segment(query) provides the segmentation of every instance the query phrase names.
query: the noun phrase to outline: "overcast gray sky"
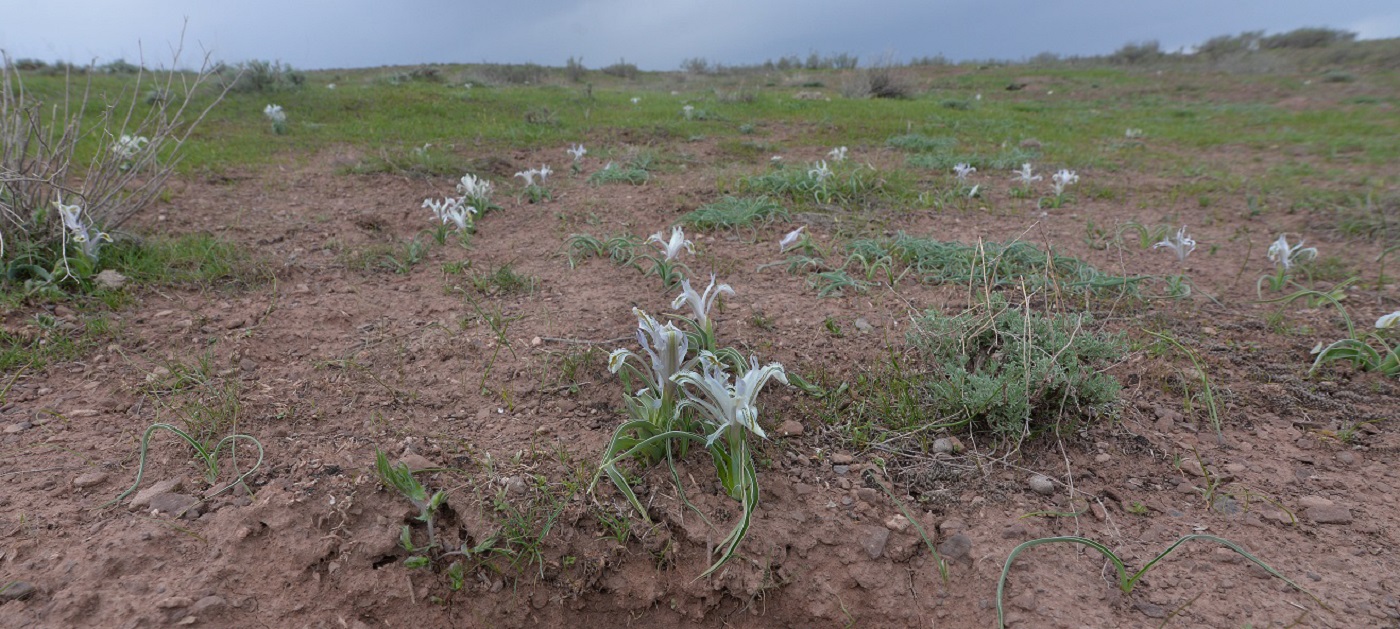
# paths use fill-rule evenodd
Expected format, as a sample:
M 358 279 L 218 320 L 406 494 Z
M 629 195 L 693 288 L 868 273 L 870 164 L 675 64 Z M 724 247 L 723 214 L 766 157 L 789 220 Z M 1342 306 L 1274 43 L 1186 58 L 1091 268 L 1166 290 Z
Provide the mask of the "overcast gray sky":
M 1400 37 L 1400 3 L 1395 0 L 545 0 L 517 2 L 342 0 L 0 0 L 0 46 L 13 57 L 81 62 L 145 57 L 151 65 L 169 61 L 169 50 L 188 17 L 187 50 L 210 50 L 216 60 L 280 59 L 304 70 L 443 62 L 530 62 L 561 66 L 569 56 L 579 57 L 594 69 L 624 59 L 646 70 L 676 70 L 683 58 L 700 57 L 724 64 L 749 64 L 791 55 L 850 53 L 868 61 L 889 53 L 897 59 L 941 54 L 951 59 L 1021 59 L 1046 51 L 1072 55 L 1108 53 L 1127 42 L 1157 40 L 1168 50 L 1199 43 L 1212 36 L 1254 30 L 1281 32 L 1304 26 L 1326 26 L 1356 31 L 1363 38 Z

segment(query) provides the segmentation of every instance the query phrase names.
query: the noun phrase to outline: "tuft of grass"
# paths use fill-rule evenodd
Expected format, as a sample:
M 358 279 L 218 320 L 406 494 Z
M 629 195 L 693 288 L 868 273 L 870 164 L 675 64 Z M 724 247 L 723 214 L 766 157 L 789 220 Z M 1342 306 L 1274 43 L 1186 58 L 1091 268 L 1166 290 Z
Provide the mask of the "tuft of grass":
M 740 178 L 737 187 L 739 191 L 784 198 L 799 202 L 809 201 L 821 204 L 832 204 L 842 206 L 866 206 L 882 200 L 901 199 L 910 195 L 910 185 L 898 172 L 884 172 L 862 165 L 848 162 L 830 165 L 833 173 L 823 179 L 809 169 L 783 167 L 760 174 Z
M 938 171 L 950 171 L 957 163 L 965 163 L 977 168 L 980 172 L 1009 171 L 1015 169 L 1025 162 L 1033 161 L 1039 156 L 1038 152 L 1017 147 L 998 150 L 994 153 L 957 152 L 950 149 L 919 153 L 908 157 L 907 162 L 910 166 Z
M 626 163 L 621 165 L 610 162 L 603 168 L 590 175 L 587 180 L 590 184 L 597 185 L 620 183 L 624 183 L 632 185 L 644 185 L 650 178 L 650 170 L 655 160 L 649 155 L 644 153 L 637 156 Z
M 777 218 L 785 218 L 788 214 L 787 210 L 768 197 L 742 197 L 726 196 L 718 201 L 707 204 L 682 216 L 680 221 L 687 226 L 699 229 L 709 229 L 747 227 L 759 222 L 767 222 Z
M 494 269 L 489 269 L 475 274 L 469 278 L 472 288 L 478 293 L 484 295 L 527 294 L 532 293 L 538 283 L 538 279 L 532 276 L 522 274 L 515 270 L 510 263 Z
M 133 283 L 169 286 L 195 286 L 204 287 L 227 286 L 246 289 L 262 285 L 273 279 L 273 274 L 266 266 L 258 263 L 248 251 L 237 245 L 207 234 L 189 234 L 178 236 L 153 236 L 141 239 L 125 240 L 115 243 L 104 250 L 103 265 L 126 275 Z
M 1129 290 L 1144 278 L 1105 275 L 1080 259 L 1044 251 L 1022 240 L 1010 243 L 982 242 L 975 245 L 916 237 L 901 232 L 892 238 L 855 240 L 849 244 L 847 264 L 859 261 L 869 276 L 882 264 L 891 278 L 909 273 L 924 283 L 956 283 L 985 288 L 1014 285 L 1038 288 L 1052 285 L 1069 291 L 1094 293 L 1116 289 Z M 892 266 L 896 263 L 905 267 L 907 271 L 896 273 Z
M 629 234 L 622 234 L 610 237 L 605 240 L 587 234 L 577 233 L 572 235 L 567 239 L 569 263 L 571 268 L 576 268 L 581 260 L 591 257 L 607 257 L 615 264 L 622 266 L 631 266 L 638 268 L 635 261 L 638 256 L 637 250 L 645 244 L 642 240 Z
M 948 137 L 932 137 L 917 133 L 911 133 L 891 137 L 885 142 L 889 147 L 911 152 L 922 153 L 938 153 L 951 151 L 957 146 L 958 142 L 956 138 Z
M 1048 430 L 1059 433 L 1069 429 L 1079 419 L 1105 418 L 1118 398 L 1120 384 L 1103 370 L 1123 355 L 1127 346 L 1120 336 L 1095 330 L 1093 316 L 1086 313 L 1049 315 L 1008 304 L 1003 296 L 993 292 L 982 304 L 952 316 L 933 310 L 926 312 L 907 339 L 917 349 L 931 372 L 919 386 L 926 391 L 933 416 L 947 418 L 946 423 L 1013 438 Z

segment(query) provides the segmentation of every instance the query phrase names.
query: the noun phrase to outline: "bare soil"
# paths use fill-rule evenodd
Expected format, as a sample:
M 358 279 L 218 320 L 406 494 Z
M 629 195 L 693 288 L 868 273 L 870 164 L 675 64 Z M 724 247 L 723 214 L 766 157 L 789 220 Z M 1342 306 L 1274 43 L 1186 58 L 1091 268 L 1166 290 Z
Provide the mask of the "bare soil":
M 1199 290 L 1191 299 L 1094 304 L 1107 328 L 1144 340 L 1143 328 L 1171 330 L 1201 355 L 1221 404 L 1224 434 L 1218 439 L 1203 408 L 1182 405 L 1200 379 L 1184 356 L 1131 352 L 1111 371 L 1125 386 L 1117 418 L 1010 445 L 963 434 L 967 451 L 946 457 L 852 447 L 843 432 L 821 420 L 822 402 L 777 385 L 764 395 L 760 509 L 740 556 L 711 578 L 697 579 L 734 514 L 702 452 L 677 466 L 688 497 L 714 526 L 682 506 L 665 469 L 646 472 L 639 490 L 657 525 L 649 529 L 604 482 L 594 494 L 561 490 L 587 481 L 621 416 L 619 380 L 605 369 L 607 351 L 633 345 L 633 305 L 657 314 L 671 311 L 656 279 L 596 258 L 570 269 L 563 241 L 573 232 L 651 234 L 717 195 L 712 167 L 735 168 L 712 141 L 663 146 L 661 154 L 689 156 L 642 186 L 592 186 L 562 171 L 550 179 L 553 200 L 534 205 L 497 193 L 502 210 L 483 217 L 470 249 L 436 245 L 409 275 L 354 268 L 355 254 L 414 237 L 430 224 L 420 199 L 448 194 L 453 181 L 337 174 L 362 155 L 348 149 L 222 178 L 186 177 L 138 229 L 176 233 L 208 231 L 249 248 L 275 272 L 275 281 L 241 292 L 215 288 L 143 290 L 135 304 L 115 312 L 115 338 L 83 359 L 18 377 L 0 413 L 0 584 L 22 581 L 33 593 L 0 603 L 2 627 L 518 627 L 522 626 L 995 627 L 996 581 L 1013 546 L 1044 535 L 1080 535 L 1104 542 L 1136 569 L 1181 536 L 1203 532 L 1233 540 L 1318 596 L 1325 607 L 1219 546 L 1192 542 L 1161 563 L 1127 596 L 1116 590 L 1112 566 L 1079 546 L 1045 545 L 1019 555 L 1007 587 L 1007 624 L 1016 627 L 1398 627 L 1396 537 L 1396 381 L 1339 367 L 1309 379 L 1310 347 L 1335 336 L 1336 311 L 1284 307 L 1286 327 L 1312 326 L 1313 334 L 1281 334 L 1265 324 L 1278 305 L 1256 303 L 1254 279 L 1271 269 L 1262 252 L 1278 232 L 1306 233 L 1310 244 L 1359 268 L 1379 254 L 1379 244 L 1332 237 L 1323 218 L 1277 212 L 1251 218 L 1242 198 L 1170 208 L 1202 244 L 1186 268 Z M 721 340 L 802 373 L 848 380 L 887 361 L 919 311 L 966 307 L 967 287 L 901 284 L 822 300 L 801 276 L 757 267 L 780 260 L 776 240 L 799 223 L 825 243 L 840 226 L 816 213 L 753 229 L 697 235 L 696 276 L 715 272 L 736 289 L 719 316 Z M 208 355 L 219 381 L 239 385 L 238 431 L 261 439 L 266 458 L 248 485 L 205 501 L 180 519 L 147 506 L 98 508 L 132 483 L 141 433 L 155 421 L 181 421 L 170 400 L 152 393 L 172 363 L 193 364 Z M 1079 199 L 1055 211 L 1000 196 L 993 211 L 866 210 L 888 230 L 966 241 L 1023 238 L 1125 275 L 1175 273 L 1175 258 L 1135 246 L 1093 248 L 1085 242 L 1085 225 L 1163 221 L 1166 183 L 1091 170 L 1082 182 L 1124 191 L 1118 200 Z M 437 528 L 450 544 L 479 543 L 503 527 L 514 509 L 544 534 L 537 559 L 498 557 L 468 572 L 464 589 L 453 592 L 441 571 L 404 568 L 398 532 L 417 512 L 373 475 L 375 448 L 435 470 L 419 478 L 450 496 Z M 154 436 L 142 488 L 180 478 L 177 495 L 200 496 L 210 487 L 185 443 Z M 538 281 L 531 291 L 472 296 L 483 310 L 509 319 L 505 347 L 467 299 L 471 275 L 507 266 Z M 1355 290 L 1347 302 L 1359 325 L 1395 308 L 1395 289 Z M 879 486 L 888 483 L 950 562 L 945 581 L 919 534 Z M 518 169 L 546 162 L 565 172 L 562 149 L 493 155 Z M 800 146 L 801 129 L 786 129 L 789 163 L 820 158 L 828 147 Z M 851 158 L 893 168 L 903 157 L 880 147 L 851 147 Z M 601 516 L 630 518 L 632 532 L 620 542 Z M 1036 473 L 1053 479 L 1050 496 L 1031 491 Z M 572 381 L 561 376 L 565 359 L 582 362 Z M 445 274 L 443 264 L 466 260 L 465 275 Z M 798 435 L 777 434 L 788 419 L 802 424 Z M 19 326 L 28 311 L 5 314 L 5 325 Z M 1003 173 L 979 173 L 1001 190 Z

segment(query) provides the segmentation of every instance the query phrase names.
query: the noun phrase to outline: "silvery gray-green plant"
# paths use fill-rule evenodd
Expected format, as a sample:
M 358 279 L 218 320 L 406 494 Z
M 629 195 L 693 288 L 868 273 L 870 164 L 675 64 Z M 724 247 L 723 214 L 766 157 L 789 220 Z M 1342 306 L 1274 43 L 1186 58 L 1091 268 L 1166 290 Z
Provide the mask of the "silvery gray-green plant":
M 629 359 L 639 356 L 624 348 L 612 352 L 608 368 L 623 375 L 630 388 L 632 375 L 646 383 L 634 393 L 623 393 L 629 419 L 617 429 L 609 443 L 591 489 L 604 474 L 644 520 L 651 521 L 618 465 L 631 458 L 647 464 L 667 461 L 678 489 L 682 487 L 671 457 L 684 454 L 688 443 L 703 443 L 716 466 L 718 477 L 728 494 L 740 502 L 742 517 L 718 547 L 719 558 L 700 576 L 710 575 L 732 558 L 745 537 L 758 502 L 757 474 L 748 442 L 749 433 L 766 438 L 759 421 L 758 394 L 771 379 L 789 383 L 783 367 L 776 362 L 760 367 L 757 358 L 750 356 L 747 364 L 732 348 L 713 352 L 703 348 L 695 358 L 689 358 L 690 339 L 673 324 L 661 324 L 639 309 L 634 309 L 638 322 L 637 340 L 650 360 L 650 365 L 633 366 Z M 713 299 L 729 287 L 715 286 L 714 279 L 704 293 L 697 293 L 687 283 L 672 307 L 690 303 L 697 327 L 705 325 L 713 335 L 713 325 L 708 316 Z M 721 356 L 741 372 L 731 377 Z
M 525 198 L 531 203 L 537 203 L 552 197 L 544 185 L 548 177 L 553 172 L 547 164 L 537 168 L 533 168 L 518 172 L 513 176 L 521 178 L 525 181 L 525 187 L 522 192 Z M 539 177 L 539 183 L 535 184 L 535 177 Z
M 1273 292 L 1282 290 L 1288 285 L 1294 267 L 1317 258 L 1318 250 L 1314 247 L 1304 247 L 1301 239 L 1297 245 L 1290 245 L 1286 234 L 1282 234 L 1272 243 L 1267 251 L 1267 258 L 1276 264 L 1275 274 L 1262 276 L 1256 283 L 1257 292 L 1262 293 L 1262 289 L 1266 284 Z
M 269 104 L 263 110 L 264 115 L 268 118 L 271 123 L 273 132 L 280 135 L 287 133 L 287 117 L 281 105 Z
M 657 275 L 662 281 L 664 290 L 670 290 L 681 279 L 685 277 L 681 269 L 689 270 L 684 263 L 679 260 L 680 253 L 684 250 L 694 254 L 694 247 L 692 241 L 686 239 L 682 226 L 674 226 L 669 239 L 664 237 L 664 232 L 659 231 L 649 237 L 648 242 L 657 244 L 659 248 L 658 254 L 638 256 L 653 261 L 653 268 L 647 273 Z
M 684 371 L 671 377 L 674 381 L 694 388 L 699 395 L 689 394 L 677 404 L 677 413 L 693 408 L 699 420 L 711 430 L 704 443 L 716 465 L 720 481 L 730 496 L 741 502 L 742 514 L 740 520 L 720 544 L 719 558 L 702 576 L 711 574 L 733 556 L 746 535 L 759 499 L 756 468 L 748 441 L 749 432 L 766 440 L 766 434 L 758 422 L 757 396 L 771 379 L 788 384 L 783 366 L 775 362 L 760 367 L 756 357 L 750 356 L 748 369 L 732 378 L 714 353 L 702 351 L 697 362 L 701 369 Z
M 1325 347 L 1321 343 L 1313 350 L 1317 357 L 1309 373 L 1315 373 L 1324 363 L 1338 361 L 1348 361 L 1361 370 L 1378 372 L 1391 377 L 1400 377 L 1400 344 L 1392 345 L 1383 335 L 1388 331 L 1400 327 L 1400 310 L 1381 316 L 1375 322 L 1374 331 L 1363 336 L 1353 329 L 1350 337 L 1336 341 Z M 1333 298 L 1333 302 L 1351 322 L 1345 311 Z
M 65 204 L 60 200 L 55 200 L 54 205 L 61 217 L 67 232 L 68 240 L 78 245 L 84 257 L 91 262 L 96 262 L 102 244 L 112 242 L 110 235 L 100 230 L 93 228 L 89 221 L 83 217 L 83 210 L 81 206 L 76 204 Z
M 581 172 L 582 162 L 582 158 L 587 152 L 586 148 L 580 144 L 573 144 L 565 151 L 572 156 L 571 172 L 576 175 Z
M 734 290 L 727 284 L 721 284 L 716 287 L 716 277 L 712 274 L 710 283 L 702 294 L 692 288 L 688 279 L 682 281 L 682 292 L 672 301 L 671 308 L 677 309 L 687 305 L 691 312 L 691 317 L 679 317 L 690 323 L 695 330 L 698 348 L 712 352 L 717 350 L 714 323 L 708 314 L 721 294 L 735 295 Z
M 491 201 L 493 190 L 492 184 L 486 179 L 467 173 L 462 176 L 456 186 L 456 191 L 462 198 L 465 205 L 476 208 L 478 214 L 483 214 L 500 208 Z
M 1152 245 L 1152 249 L 1165 248 L 1170 250 L 1177 255 L 1179 261 L 1184 263 L 1191 252 L 1193 252 L 1196 246 L 1196 241 L 1186 234 L 1186 226 L 1182 226 L 1174 236 L 1166 238 Z

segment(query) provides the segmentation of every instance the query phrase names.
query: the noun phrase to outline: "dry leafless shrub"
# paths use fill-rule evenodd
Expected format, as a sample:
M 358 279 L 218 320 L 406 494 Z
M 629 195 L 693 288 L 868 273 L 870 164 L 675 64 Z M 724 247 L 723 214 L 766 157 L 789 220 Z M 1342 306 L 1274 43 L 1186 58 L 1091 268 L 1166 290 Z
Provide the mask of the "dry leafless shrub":
M 115 231 L 154 200 L 177 165 L 182 146 L 196 127 L 227 92 L 227 88 L 212 87 L 213 98 L 198 96 L 215 75 L 206 54 L 198 71 L 178 70 L 183 43 L 172 51 L 171 69 L 152 72 L 141 69 L 114 94 L 94 85 L 94 72 L 66 73 L 62 93 L 48 99 L 27 90 L 21 72 L 0 50 L 0 77 L 0 268 L 6 263 L 6 240 L 12 252 L 31 249 L 20 245 L 59 241 L 65 226 L 53 203 L 78 204 L 87 220 L 100 230 Z M 147 99 L 152 91 L 164 95 L 158 99 Z

